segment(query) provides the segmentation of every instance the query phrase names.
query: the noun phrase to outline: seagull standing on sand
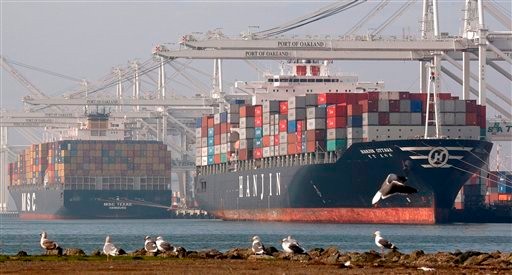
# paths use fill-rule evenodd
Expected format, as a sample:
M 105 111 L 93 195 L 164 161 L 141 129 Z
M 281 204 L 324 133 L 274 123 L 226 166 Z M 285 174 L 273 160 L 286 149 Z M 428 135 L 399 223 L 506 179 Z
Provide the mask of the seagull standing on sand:
M 382 255 L 384 252 L 384 248 L 388 249 L 397 250 L 398 250 L 398 247 L 397 247 L 392 243 L 382 237 L 380 231 L 376 231 L 374 234 L 375 238 L 375 244 L 379 247 L 381 248 Z
M 255 253 L 257 255 L 261 255 L 265 254 L 265 248 L 263 245 L 259 236 L 253 236 L 252 241 L 252 246 L 251 248 L 254 254 Z
M 53 250 L 59 250 L 59 255 L 61 249 L 58 244 L 57 242 L 47 239 L 47 234 L 44 230 L 40 235 L 41 236 L 40 243 L 41 247 L 45 249 L 46 251 Z
M 406 195 L 414 193 L 417 193 L 417 189 L 404 184 L 407 182 L 407 178 L 402 176 L 398 176 L 394 174 L 389 174 L 386 179 L 381 186 L 381 187 L 374 196 L 372 200 L 372 204 L 376 204 L 380 199 L 385 199 L 391 196 L 398 194 Z M 406 199 L 410 202 L 408 198 Z
M 165 241 L 162 236 L 158 236 L 156 239 L 156 244 L 158 251 L 163 252 L 167 252 L 174 251 L 175 253 L 176 248 L 172 246 L 169 242 Z
M 145 239 L 144 249 L 148 252 L 152 252 L 154 253 L 158 251 L 158 248 L 155 242 L 155 241 L 152 240 L 150 236 L 146 236 Z
M 281 241 L 283 250 L 288 253 L 300 254 L 304 253 L 304 250 L 297 241 L 290 236 L 286 237 L 288 238 L 285 238 Z
M 116 247 L 111 241 L 111 237 L 107 235 L 103 249 L 103 253 L 106 254 L 107 258 L 107 262 L 109 260 L 109 256 L 118 256 L 119 254 L 119 248 Z

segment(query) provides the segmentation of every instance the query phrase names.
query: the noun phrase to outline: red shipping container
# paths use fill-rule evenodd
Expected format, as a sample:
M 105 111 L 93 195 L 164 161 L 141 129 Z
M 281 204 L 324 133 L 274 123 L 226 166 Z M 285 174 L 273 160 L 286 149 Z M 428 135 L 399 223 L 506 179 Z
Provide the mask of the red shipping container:
M 274 146 L 279 145 L 280 144 L 279 139 L 280 141 L 279 136 L 280 135 L 275 135 L 273 136 L 274 138 Z
M 264 147 L 269 147 L 270 145 L 270 140 L 271 136 L 263 136 L 262 141 Z
M 225 134 L 227 131 L 227 123 L 221 123 L 220 128 L 220 132 L 221 134 Z
M 297 142 L 296 145 L 296 153 L 302 153 L 302 142 Z
M 322 94 L 318 94 L 317 101 L 317 103 L 318 105 L 335 104 L 343 103 L 346 99 L 346 95 L 344 94 L 328 93 L 324 93 Z
M 256 116 L 254 122 L 254 126 L 257 127 L 262 127 L 263 123 L 262 117 L 260 116 Z
M 280 101 L 279 105 L 280 107 L 280 114 L 288 114 L 288 102 L 286 101 Z
M 208 128 L 212 128 L 214 125 L 214 118 L 212 117 L 208 117 L 207 122 L 207 126 Z
M 221 163 L 221 158 L 220 154 L 215 154 L 214 157 L 214 162 L 217 164 Z
M 298 144 L 301 144 L 302 142 L 302 134 L 297 134 L 297 135 L 296 139 Z
M 245 105 L 240 107 L 240 117 L 254 117 L 255 113 L 255 106 Z
M 378 115 L 379 125 L 389 125 L 390 121 L 389 117 L 389 113 L 385 112 L 379 112 Z
M 310 141 L 306 142 L 306 152 L 315 152 L 316 150 L 316 141 Z
M 336 105 L 331 105 L 327 106 L 326 110 L 327 112 L 327 117 L 339 117 L 346 116 L 347 114 L 347 106 L 344 104 L 334 104 Z
M 279 121 L 279 131 L 282 132 L 287 132 L 288 122 L 286 119 L 283 119 Z
M 478 120 L 478 124 L 480 127 L 481 128 L 485 128 L 486 130 L 486 106 L 478 105 L 477 106 L 477 110 L 478 110 L 477 114 Z
M 409 99 L 410 97 L 410 93 L 408 92 L 399 92 L 399 98 L 400 100 L 405 99 Z
M 208 117 L 207 115 L 203 115 L 201 121 L 201 127 L 203 128 L 207 128 L 208 126 Z
M 297 133 L 301 133 L 303 131 L 304 127 L 304 121 L 302 120 L 297 120 L 296 123 L 296 131 Z
M 240 149 L 239 152 L 238 156 L 239 160 L 245 160 L 252 159 L 253 153 L 253 151 L 252 150 L 244 149 Z
M 362 109 L 362 113 L 374 112 L 378 112 L 378 100 L 362 100 L 358 102 L 360 103 Z
M 215 124 L 213 128 L 214 128 L 214 134 L 218 135 L 219 134 L 221 133 L 221 129 L 220 124 Z
M 220 133 L 219 135 L 215 135 L 214 138 L 214 145 L 220 145 L 221 143 L 221 138 Z
M 442 100 L 447 100 L 451 99 L 451 94 L 449 93 L 438 93 L 438 98 Z
M 476 100 L 468 100 L 464 101 L 466 102 L 466 112 L 469 113 L 473 113 L 477 112 L 477 107 Z
M 362 106 L 358 104 L 350 104 L 352 105 L 347 105 L 347 115 L 349 116 L 353 116 L 362 115 Z
M 347 124 L 347 118 L 345 117 L 329 117 L 331 118 L 327 118 L 327 127 L 328 129 L 341 128 L 346 128 Z
M 254 156 L 254 159 L 259 159 L 263 157 L 263 149 L 261 148 L 254 148 L 253 152 Z
M 466 113 L 466 125 L 470 126 L 474 126 L 478 125 L 477 114 L 475 113 Z
M 287 143 L 296 143 L 297 141 L 297 134 L 295 133 L 289 133 L 287 136 Z
M 379 96 L 380 92 L 368 92 L 367 94 L 367 98 L 365 99 L 370 100 L 379 100 Z
M 427 95 L 426 93 L 410 93 L 409 96 L 410 99 L 413 100 L 420 100 L 424 102 L 426 101 Z
M 325 140 L 326 135 L 326 131 L 324 130 L 307 130 L 306 133 L 306 139 L 308 142 L 313 141 Z
M 389 100 L 389 112 L 400 112 L 400 101 L 398 100 Z
M 297 154 L 297 148 L 296 143 L 288 143 L 287 148 L 287 153 L 290 154 Z
M 262 105 L 255 105 L 254 108 L 254 116 L 256 117 L 260 116 L 258 117 L 261 117 L 263 113 L 262 109 Z

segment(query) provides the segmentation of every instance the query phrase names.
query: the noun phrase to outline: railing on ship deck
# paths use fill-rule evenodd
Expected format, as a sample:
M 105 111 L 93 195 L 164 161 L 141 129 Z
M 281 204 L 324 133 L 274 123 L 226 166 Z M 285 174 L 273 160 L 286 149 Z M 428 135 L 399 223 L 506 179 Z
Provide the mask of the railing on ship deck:
M 198 166 L 197 171 L 198 175 L 206 175 L 231 172 L 254 170 L 264 168 L 285 167 L 300 166 L 316 164 L 320 164 L 335 163 L 338 159 L 340 155 L 336 152 L 316 152 L 312 153 L 305 153 L 292 155 L 268 157 L 259 159 L 229 161 L 228 163 L 214 164 L 203 166 Z

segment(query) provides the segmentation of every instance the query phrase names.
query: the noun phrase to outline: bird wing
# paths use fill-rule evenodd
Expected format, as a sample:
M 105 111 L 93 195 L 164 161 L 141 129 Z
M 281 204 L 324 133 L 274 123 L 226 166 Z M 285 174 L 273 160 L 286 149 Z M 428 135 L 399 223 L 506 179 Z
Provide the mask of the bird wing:
M 379 191 L 377 191 L 372 200 L 372 204 L 376 204 L 380 199 L 382 195 L 383 194 Z
M 410 186 L 404 184 L 397 181 L 393 181 L 390 185 L 390 194 L 393 193 L 408 194 L 417 193 L 417 189 L 414 188 Z
M 42 245 L 45 249 L 50 250 L 56 249 L 58 246 L 59 245 L 55 242 L 51 240 L 46 240 L 48 239 L 44 240 L 43 239 Z
M 288 246 L 289 248 L 293 253 L 297 253 L 299 254 L 304 253 L 304 249 L 301 247 L 300 247 L 298 243 L 292 243 Z
M 156 252 L 158 249 L 155 242 L 150 241 L 145 243 L 145 250 L 149 252 Z
M 261 254 L 264 253 L 264 248 L 261 242 L 259 241 L 254 241 L 252 244 L 252 251 L 257 254 Z
M 114 244 L 110 243 L 105 243 L 103 250 L 104 254 L 112 256 L 117 256 L 119 254 L 119 250 Z
M 173 250 L 173 247 L 169 242 L 163 241 L 161 242 L 160 242 L 158 246 L 161 251 L 169 251 Z
M 378 243 L 384 247 L 385 248 L 386 248 L 390 249 L 394 247 L 394 245 L 392 243 L 385 239 L 381 238 L 378 241 Z

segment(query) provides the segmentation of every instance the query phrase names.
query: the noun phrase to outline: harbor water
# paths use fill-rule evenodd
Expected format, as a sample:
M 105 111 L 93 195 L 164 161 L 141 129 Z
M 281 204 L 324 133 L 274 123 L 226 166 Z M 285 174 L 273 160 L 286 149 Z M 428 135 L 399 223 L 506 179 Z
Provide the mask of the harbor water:
M 173 244 L 191 250 L 216 249 L 222 251 L 237 247 L 250 247 L 250 238 L 254 235 L 259 235 L 266 246 L 273 246 L 281 250 L 279 241 L 288 235 L 295 237 L 307 250 L 319 247 L 335 246 L 342 251 L 361 251 L 377 250 L 372 234 L 377 230 L 381 231 L 383 236 L 396 244 L 402 252 L 410 252 L 414 250 L 422 250 L 426 252 L 465 250 L 473 250 L 489 252 L 495 251 L 510 252 L 512 241 L 512 224 L 453 224 L 431 225 L 389 225 L 367 224 L 322 224 L 266 222 L 236 222 L 216 220 L 192 220 L 188 219 L 146 220 L 54 220 L 50 221 L 22 220 L 15 218 L 1 218 L 0 223 L 0 254 L 16 254 L 20 249 L 32 255 L 42 254 L 43 250 L 39 245 L 39 233 L 44 230 L 48 233 L 49 239 L 57 241 L 62 248 L 80 248 L 89 254 L 94 250 L 102 248 L 106 235 L 110 235 L 114 243 L 127 252 L 142 248 L 145 235 L 162 236 Z

